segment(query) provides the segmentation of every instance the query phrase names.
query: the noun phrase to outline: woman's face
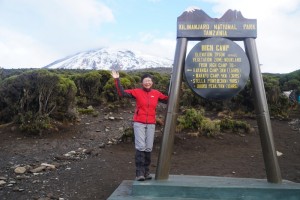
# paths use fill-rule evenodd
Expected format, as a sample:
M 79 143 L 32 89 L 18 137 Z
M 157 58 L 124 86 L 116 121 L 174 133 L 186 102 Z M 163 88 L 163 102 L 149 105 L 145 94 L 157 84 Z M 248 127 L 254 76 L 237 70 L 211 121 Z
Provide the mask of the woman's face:
M 150 89 L 152 87 L 153 83 L 151 78 L 144 78 L 142 82 L 143 87 L 147 89 Z

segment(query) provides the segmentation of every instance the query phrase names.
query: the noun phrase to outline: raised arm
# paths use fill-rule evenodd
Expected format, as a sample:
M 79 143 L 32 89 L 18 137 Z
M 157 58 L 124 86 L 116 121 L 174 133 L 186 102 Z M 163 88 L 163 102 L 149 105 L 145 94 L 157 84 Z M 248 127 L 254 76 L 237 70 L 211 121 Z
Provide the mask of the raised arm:
M 115 86 L 117 90 L 118 95 L 121 97 L 133 97 L 132 94 L 129 93 L 125 91 L 120 82 L 119 76 L 119 72 L 118 72 L 114 70 L 112 70 L 111 73 L 112 77 L 114 78 Z
M 112 77 L 115 79 L 119 78 L 119 72 L 118 72 L 114 70 L 112 70 L 111 73 Z

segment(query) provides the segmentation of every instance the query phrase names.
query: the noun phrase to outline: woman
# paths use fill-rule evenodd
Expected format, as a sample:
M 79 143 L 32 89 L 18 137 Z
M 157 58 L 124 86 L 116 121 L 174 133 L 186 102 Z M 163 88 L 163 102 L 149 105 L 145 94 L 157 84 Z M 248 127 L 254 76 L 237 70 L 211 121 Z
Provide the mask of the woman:
M 136 181 L 143 181 L 149 179 L 153 179 L 149 172 L 149 168 L 151 161 L 151 154 L 153 146 L 155 129 L 156 117 L 156 108 L 159 100 L 166 103 L 169 97 L 156 90 L 152 89 L 153 83 L 152 77 L 150 74 L 146 74 L 141 77 L 142 88 L 124 90 L 120 83 L 119 74 L 118 72 L 113 70 L 111 73 L 113 78 L 115 79 L 115 83 L 118 94 L 121 97 L 130 97 L 136 99 L 136 107 L 135 112 L 133 118 L 133 124 L 135 140 L 135 147 L 136 151 L 135 155 L 136 175 Z

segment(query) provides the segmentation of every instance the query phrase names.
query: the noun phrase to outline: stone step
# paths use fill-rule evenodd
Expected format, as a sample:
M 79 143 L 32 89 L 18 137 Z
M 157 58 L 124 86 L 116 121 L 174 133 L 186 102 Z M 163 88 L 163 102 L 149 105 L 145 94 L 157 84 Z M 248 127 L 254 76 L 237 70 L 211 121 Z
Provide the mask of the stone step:
M 170 197 L 161 197 L 143 196 L 133 196 L 132 194 L 132 190 L 133 182 L 135 181 L 129 180 L 124 180 L 114 192 L 108 199 L 109 200 L 170 200 Z M 184 198 L 184 200 L 207 200 L 207 199 L 191 198 Z M 181 196 L 180 198 L 172 197 L 172 200 L 182 200 Z M 209 199 L 210 200 L 215 200 L 213 199 Z
M 258 200 L 264 199 L 265 200 L 300 200 L 300 184 L 285 180 L 279 184 L 270 183 L 263 179 L 239 178 L 223 177 L 201 176 L 169 175 L 168 180 L 133 181 L 123 181 L 116 191 L 112 194 L 109 200 L 124 199 L 130 199 L 134 200 L 141 199 L 174 199 L 191 200 L 195 199 L 204 200 L 208 199 L 211 200 Z

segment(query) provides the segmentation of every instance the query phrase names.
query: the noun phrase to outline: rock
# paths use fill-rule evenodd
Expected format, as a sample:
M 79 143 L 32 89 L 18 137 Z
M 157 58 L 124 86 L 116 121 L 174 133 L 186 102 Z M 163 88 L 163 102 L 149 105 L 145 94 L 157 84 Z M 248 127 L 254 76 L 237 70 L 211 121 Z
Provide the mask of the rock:
M 256 132 L 254 128 L 252 127 L 251 127 L 249 132 L 251 133 L 255 133 Z
M 22 175 L 17 175 L 16 178 L 17 180 L 28 179 L 30 178 L 30 176 Z
M 164 123 L 164 119 L 160 118 L 157 118 L 156 121 L 157 124 L 163 126 L 165 122 Z
M 198 137 L 199 136 L 199 132 L 190 132 L 186 134 L 189 134 L 187 135 L 194 137 Z
M 44 166 L 51 169 L 55 169 L 57 167 L 55 165 L 44 163 L 42 163 L 41 166 Z
M 0 186 L 5 185 L 7 183 L 3 180 L 0 180 Z
M 109 142 L 106 144 L 110 145 L 114 143 L 112 141 L 107 141 Z
M 279 157 L 283 155 L 284 154 L 278 151 L 276 151 L 277 156 Z
M 34 169 L 30 170 L 30 172 L 34 173 L 38 173 L 44 170 L 45 168 L 46 170 L 46 166 L 40 166 Z
M 26 172 L 26 168 L 24 167 L 19 167 L 15 168 L 14 172 L 18 174 L 22 174 Z
M 65 154 L 64 155 L 64 156 L 69 157 L 75 155 L 77 153 L 75 151 L 71 151 Z
M 99 146 L 99 148 L 105 148 L 105 143 L 100 143 Z
M 83 152 L 85 154 L 91 154 L 92 153 L 94 149 L 90 148 L 92 149 L 83 149 L 82 153 Z

